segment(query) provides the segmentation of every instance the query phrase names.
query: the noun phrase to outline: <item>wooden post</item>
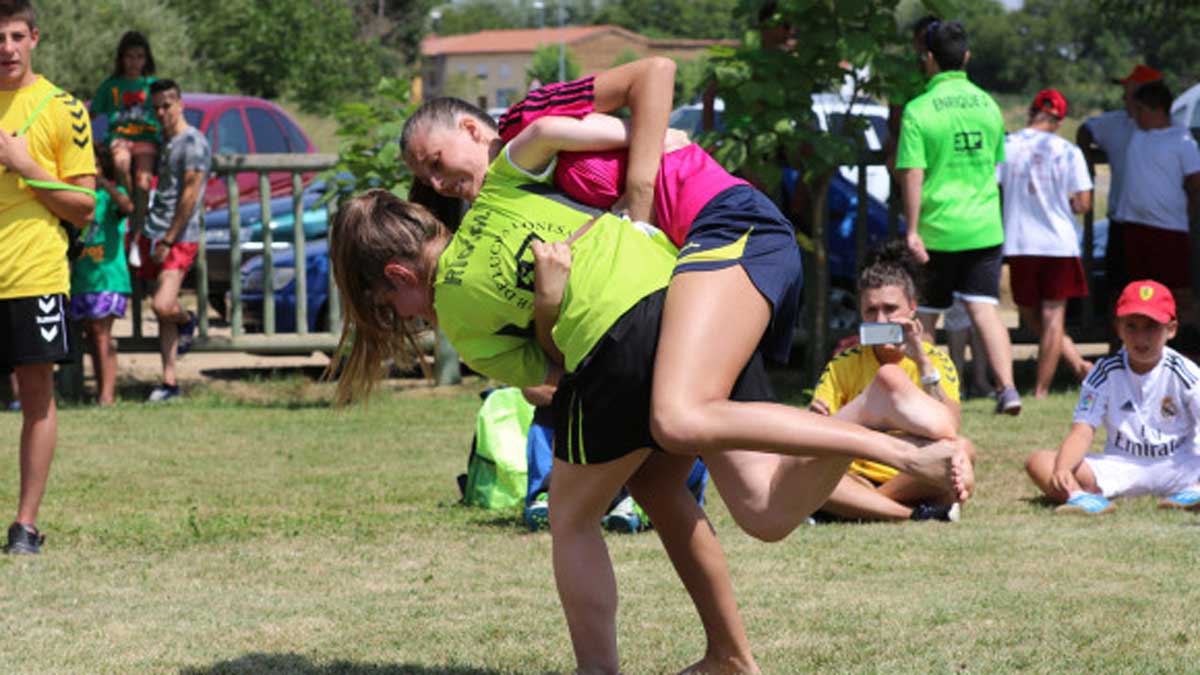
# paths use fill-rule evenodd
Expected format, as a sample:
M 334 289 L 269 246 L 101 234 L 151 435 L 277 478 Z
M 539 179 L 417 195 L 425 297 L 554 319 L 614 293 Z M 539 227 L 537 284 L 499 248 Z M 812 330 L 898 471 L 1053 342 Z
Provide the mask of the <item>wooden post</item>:
M 309 330 L 307 315 L 308 310 L 307 301 L 307 271 L 306 238 L 304 219 L 303 196 L 303 187 L 300 172 L 292 172 L 293 207 L 293 250 L 296 332 L 300 334 L 307 334 Z
M 813 192 L 813 221 L 812 238 L 813 250 L 812 255 L 814 290 L 812 294 L 813 308 L 813 321 L 812 338 L 808 347 L 808 369 L 805 380 L 809 382 L 815 382 L 829 354 L 829 304 L 830 278 L 827 247 L 828 243 L 828 191 L 832 176 L 826 175 L 817 179 Z

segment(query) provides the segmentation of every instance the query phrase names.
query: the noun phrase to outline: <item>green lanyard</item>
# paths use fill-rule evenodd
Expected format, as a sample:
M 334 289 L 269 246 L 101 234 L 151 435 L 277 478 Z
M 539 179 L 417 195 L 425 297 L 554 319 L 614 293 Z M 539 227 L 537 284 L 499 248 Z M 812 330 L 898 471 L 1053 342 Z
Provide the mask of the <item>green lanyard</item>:
M 63 182 L 24 179 L 25 183 L 33 187 L 49 190 L 56 190 L 77 192 L 89 195 L 94 199 L 98 196 L 96 191 L 83 187 Z M 15 136 L 23 136 L 55 95 L 62 91 L 56 87 L 39 103 L 22 127 L 16 132 Z

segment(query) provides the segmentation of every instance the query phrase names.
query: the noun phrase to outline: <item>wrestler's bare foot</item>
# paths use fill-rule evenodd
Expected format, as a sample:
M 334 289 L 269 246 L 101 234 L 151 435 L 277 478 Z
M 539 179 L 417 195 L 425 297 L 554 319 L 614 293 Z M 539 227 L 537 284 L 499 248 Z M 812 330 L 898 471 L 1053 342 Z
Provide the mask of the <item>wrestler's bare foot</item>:
M 904 471 L 920 479 L 944 489 L 946 493 L 955 497 L 955 501 L 964 502 L 969 499 L 973 491 L 975 482 L 972 465 L 966 450 L 969 441 L 965 439 L 956 439 L 948 441 L 938 441 L 925 446 L 914 454 Z
M 706 656 L 704 659 L 680 671 L 680 675 L 756 675 L 761 673 L 756 663 L 752 657 L 744 658 L 730 658 L 722 659 Z
M 915 385 L 903 370 L 892 364 L 882 366 L 865 391 L 844 407 L 845 413 L 839 412 L 838 418 L 856 422 L 873 429 L 891 431 L 896 430 L 927 438 L 953 438 L 956 433 L 953 417 L 944 406 L 931 405 L 932 399 Z

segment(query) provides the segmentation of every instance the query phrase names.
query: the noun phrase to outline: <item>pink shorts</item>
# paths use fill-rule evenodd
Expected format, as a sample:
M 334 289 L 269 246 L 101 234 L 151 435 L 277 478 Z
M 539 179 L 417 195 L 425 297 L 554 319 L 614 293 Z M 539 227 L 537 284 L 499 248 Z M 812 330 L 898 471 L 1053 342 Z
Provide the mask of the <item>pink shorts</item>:
M 1042 301 L 1051 300 L 1062 300 L 1086 296 L 1088 292 L 1084 270 L 1079 257 L 1021 256 L 1006 257 L 1010 270 L 1010 285 L 1016 305 L 1027 307 L 1039 307 Z
M 156 281 L 161 271 L 173 269 L 181 270 L 186 273 L 193 263 L 198 253 L 198 242 L 179 242 L 173 245 L 162 263 L 158 263 L 153 259 L 151 247 L 153 241 L 145 236 L 137 238 L 141 266 L 133 269 L 138 278 L 150 281 Z
M 125 152 L 135 156 L 139 156 L 148 155 L 152 157 L 156 155 L 158 151 L 158 147 L 156 143 L 147 141 L 135 141 L 124 138 L 115 138 L 110 143 L 110 148 L 114 153 L 119 152 Z
M 1133 223 L 1124 223 L 1123 238 L 1127 279 L 1153 279 L 1172 289 L 1189 287 L 1190 246 L 1188 233 Z

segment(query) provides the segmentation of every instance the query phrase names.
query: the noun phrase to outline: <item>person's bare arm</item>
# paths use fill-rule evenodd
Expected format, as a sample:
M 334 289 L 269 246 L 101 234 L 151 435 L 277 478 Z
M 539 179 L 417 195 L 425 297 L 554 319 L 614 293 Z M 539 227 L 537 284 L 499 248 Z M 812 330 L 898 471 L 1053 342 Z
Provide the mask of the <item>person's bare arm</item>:
M 1077 422 L 1072 425 L 1071 429 L 1064 440 L 1055 458 L 1053 472 L 1050 479 L 1051 486 L 1065 494 L 1081 490 L 1081 487 L 1075 477 L 1074 473 L 1087 453 L 1094 437 L 1094 429 L 1086 423 Z
M 95 176 L 91 174 L 72 176 L 62 179 L 55 176 L 35 162 L 29 153 L 26 136 L 13 136 L 6 133 L 0 133 L 0 165 L 8 171 L 16 173 L 27 181 L 61 182 L 91 190 L 95 190 Z M 82 227 L 91 222 L 96 199 L 91 194 L 70 190 L 40 188 L 30 185 L 35 194 L 35 198 L 60 219 Z
M 1070 200 L 1070 205 L 1073 213 L 1080 214 L 1086 213 L 1092 209 L 1093 199 L 1093 193 L 1090 189 L 1085 191 L 1077 192 L 1071 195 Z
M 109 194 L 118 211 L 124 215 L 128 215 L 134 212 L 134 205 L 131 199 L 115 185 L 102 175 L 96 175 L 96 182 L 97 190 L 103 190 Z
M 552 332 L 557 319 L 568 281 L 571 259 L 569 247 L 566 242 L 553 242 L 533 241 L 530 248 L 534 256 L 534 315 L 535 333 L 539 344 L 555 365 L 562 366 L 564 362 L 564 355 L 554 342 Z
M 173 246 L 187 226 L 189 218 L 199 199 L 200 192 L 206 178 L 206 172 L 197 170 L 183 172 L 183 176 L 181 193 L 169 228 L 157 245 L 153 254 L 159 262 L 166 258 L 167 252 L 166 247 Z
M 650 57 L 605 71 L 597 75 L 594 81 L 594 109 L 598 112 L 612 112 L 628 105 L 631 111 L 631 126 L 628 163 L 626 173 L 626 192 L 618 202 L 617 208 L 622 208 L 635 220 L 648 221 L 653 207 L 654 186 L 663 150 L 660 139 L 664 138 L 673 101 L 675 62 L 665 57 Z
M 582 118 L 548 116 L 537 119 L 520 132 L 508 145 L 509 158 L 518 167 L 534 173 L 544 170 L 559 151 L 602 151 L 627 147 L 631 139 L 629 122 L 604 114 L 590 114 Z M 691 143 L 686 133 L 672 129 L 666 129 L 663 142 L 663 152 L 670 152 Z
M 919 262 L 924 263 L 928 261 L 928 255 L 923 242 L 918 232 L 920 217 L 922 195 L 925 170 L 920 168 L 898 169 L 902 191 L 907 229 L 906 238 L 909 248 L 913 250 Z

